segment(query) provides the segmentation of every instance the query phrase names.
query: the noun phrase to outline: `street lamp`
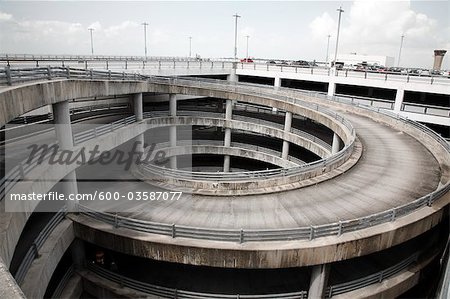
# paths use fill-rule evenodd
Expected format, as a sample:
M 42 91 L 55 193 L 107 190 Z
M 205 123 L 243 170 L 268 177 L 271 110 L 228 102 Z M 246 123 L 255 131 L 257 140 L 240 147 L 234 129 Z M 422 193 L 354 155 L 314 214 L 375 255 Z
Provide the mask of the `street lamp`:
M 398 67 L 400 66 L 400 62 L 401 54 L 403 43 L 405 36 L 403 33 L 401 36 L 401 40 L 399 52 L 398 57 Z
M 247 41 L 246 46 L 246 62 L 248 62 L 249 56 L 249 40 L 250 36 L 248 34 L 246 37 L 246 43 Z
M 92 28 L 88 28 L 88 29 L 90 32 L 91 49 L 91 54 L 94 55 L 94 51 L 93 40 L 93 31 L 96 29 Z
M 144 44 L 145 58 L 147 61 L 147 26 L 150 25 L 146 22 L 144 22 L 140 25 L 143 25 L 144 31 Z
M 236 14 L 232 16 L 235 17 L 235 40 L 234 55 L 234 59 L 237 60 L 237 30 L 238 22 L 238 18 L 242 17 L 240 16 L 236 13 Z
M 336 40 L 336 44 L 334 60 L 334 66 L 336 67 L 337 58 L 338 48 L 339 37 L 340 29 L 341 15 L 344 11 L 341 6 L 337 10 L 339 13 L 338 22 L 337 35 Z
M 326 54 L 326 58 L 325 62 L 327 63 L 328 66 L 329 54 L 329 49 L 330 39 L 331 35 L 329 35 L 331 34 L 327 35 L 327 47 Z
M 192 43 L 192 36 L 189 36 L 189 58 L 191 58 Z

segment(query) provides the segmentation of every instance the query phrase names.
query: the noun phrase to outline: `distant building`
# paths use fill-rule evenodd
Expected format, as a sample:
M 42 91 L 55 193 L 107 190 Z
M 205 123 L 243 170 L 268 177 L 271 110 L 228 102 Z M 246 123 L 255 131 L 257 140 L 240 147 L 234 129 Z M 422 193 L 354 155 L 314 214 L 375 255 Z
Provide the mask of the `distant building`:
M 376 64 L 381 65 L 386 67 L 390 67 L 394 66 L 395 58 L 393 57 L 377 55 L 369 55 L 347 54 L 339 54 L 337 57 L 337 61 L 340 62 L 344 62 L 345 65 L 355 65 L 360 64 L 365 62 L 370 65 Z

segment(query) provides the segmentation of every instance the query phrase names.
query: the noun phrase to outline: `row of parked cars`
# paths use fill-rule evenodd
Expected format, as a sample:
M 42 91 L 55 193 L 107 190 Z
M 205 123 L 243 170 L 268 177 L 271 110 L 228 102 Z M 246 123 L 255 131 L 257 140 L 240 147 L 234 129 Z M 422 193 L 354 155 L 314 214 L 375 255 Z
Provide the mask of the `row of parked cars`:
M 379 65 L 365 65 L 357 64 L 359 65 L 346 67 L 348 69 L 359 71 L 374 71 L 384 73 L 395 73 L 407 75 L 422 76 L 441 76 L 450 77 L 450 70 L 433 70 L 418 68 L 413 68 L 391 67 L 386 67 Z
M 432 70 L 417 68 L 388 67 L 376 64 L 368 64 L 363 62 L 355 65 L 344 65 L 344 63 L 338 61 L 336 64 L 336 68 L 341 70 L 364 71 L 376 72 L 385 73 L 395 73 L 407 75 L 407 74 L 417 76 L 439 76 L 450 77 L 450 70 Z M 309 67 L 318 67 L 315 61 L 295 60 L 297 61 L 281 60 L 266 60 L 266 64 L 282 66 Z M 250 58 L 244 58 L 239 61 L 242 63 L 254 63 L 254 60 Z

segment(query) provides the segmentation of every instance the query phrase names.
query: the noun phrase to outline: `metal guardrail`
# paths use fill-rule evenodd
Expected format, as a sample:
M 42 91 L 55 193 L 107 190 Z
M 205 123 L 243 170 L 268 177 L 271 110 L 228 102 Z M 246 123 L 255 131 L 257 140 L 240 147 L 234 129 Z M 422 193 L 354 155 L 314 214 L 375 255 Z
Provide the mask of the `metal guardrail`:
M 450 107 L 439 106 L 435 105 L 423 104 L 408 102 L 404 100 L 401 106 L 401 111 L 429 115 L 433 116 L 450 117 Z M 346 95 L 342 94 L 335 95 L 338 97 L 351 99 L 353 104 L 359 103 L 363 105 L 374 106 L 372 107 L 394 110 L 394 101 L 387 100 L 383 99 L 366 97 Z
M 380 80 L 385 81 L 395 81 L 409 83 L 409 82 L 431 84 L 450 84 L 449 77 L 444 75 L 432 75 L 406 74 L 395 72 L 381 72 L 370 70 L 359 70 L 343 69 L 341 70 L 337 69 L 334 74 L 331 68 L 327 67 L 320 67 L 287 65 L 256 63 L 238 63 L 236 68 L 245 70 L 268 71 L 314 75 L 328 76 L 345 77 Z
M 389 278 L 397 274 L 406 269 L 411 265 L 417 262 L 420 252 L 416 252 L 416 253 L 412 255 L 398 263 L 388 268 L 383 270 L 361 278 L 327 287 L 325 295 L 326 298 L 331 298 L 332 296 L 346 293 L 368 286 L 376 283 L 380 283 L 384 280 Z
M 119 80 L 144 80 L 148 77 L 137 74 L 132 74 L 124 72 L 121 73 L 108 71 L 101 71 L 90 69 L 91 70 L 66 67 L 51 67 L 46 67 L 11 69 L 10 67 L 6 67 L 2 70 L 0 70 L 0 84 L 12 85 L 16 83 L 23 83 L 32 81 L 45 80 L 70 79 L 96 79 Z
M 231 142 L 230 147 L 246 149 L 260 152 L 278 157 L 282 154 L 280 150 L 276 150 L 262 146 L 237 142 Z M 204 140 L 196 139 L 194 140 L 177 140 L 177 146 L 183 146 L 198 145 L 196 146 L 206 145 L 223 146 L 224 142 L 223 140 Z M 154 150 L 165 149 L 171 147 L 170 142 L 162 142 L 164 143 L 159 143 L 155 146 Z M 288 160 L 292 162 L 300 165 L 306 162 L 294 157 L 290 156 L 289 155 Z
M 39 251 L 49 236 L 56 227 L 64 220 L 66 212 L 66 206 L 57 212 L 46 225 L 39 234 L 33 242 L 31 246 L 25 255 L 15 275 L 15 279 L 18 284 L 22 284 L 25 277 L 31 265 L 35 258 L 39 257 Z
M 127 287 L 149 294 L 170 298 L 275 298 L 307 298 L 307 291 L 303 291 L 287 293 L 256 295 L 235 295 L 215 294 L 194 292 L 179 290 L 171 288 L 154 285 L 129 278 L 93 264 L 88 264 L 87 269 L 91 271 L 99 276 Z M 400 273 L 408 268 L 417 261 L 421 252 L 417 252 L 392 266 L 372 274 L 346 282 L 328 286 L 325 292 L 325 298 L 331 298 L 335 295 L 343 294 L 381 282 Z
M 93 264 L 88 263 L 87 268 L 90 271 L 101 277 L 118 284 L 144 293 L 162 297 L 163 298 L 192 299 L 190 298 L 202 299 L 261 299 L 265 298 L 269 299 L 307 299 L 307 291 L 302 291 L 286 293 L 274 294 L 247 295 L 243 294 L 227 294 L 205 293 L 182 290 L 150 284 L 129 278 Z
M 70 280 L 74 273 L 74 265 L 71 265 L 59 282 L 56 288 L 51 297 L 51 298 L 60 299 L 65 287 L 66 287 L 69 280 Z
M 119 129 L 136 122 L 136 116 L 132 115 L 123 119 L 118 120 L 111 123 L 96 127 L 92 129 L 76 133 L 73 135 L 74 141 L 74 145 L 77 145 L 88 140 L 101 136 Z

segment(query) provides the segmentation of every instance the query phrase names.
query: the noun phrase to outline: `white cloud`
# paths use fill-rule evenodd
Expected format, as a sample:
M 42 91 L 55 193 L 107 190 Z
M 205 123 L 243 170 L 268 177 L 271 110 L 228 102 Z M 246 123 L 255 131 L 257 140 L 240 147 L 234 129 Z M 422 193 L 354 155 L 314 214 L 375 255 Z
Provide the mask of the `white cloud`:
M 13 19 L 13 16 L 10 14 L 4 13 L 0 11 L 0 22 L 3 21 L 9 21 Z
M 328 35 L 332 35 L 335 34 L 336 26 L 336 21 L 330 16 L 328 12 L 324 12 L 322 15 L 316 18 L 309 24 L 309 28 L 311 29 L 312 35 L 315 40 L 319 40 L 323 41 Z
M 339 43 L 339 53 L 346 53 L 355 52 L 361 54 L 383 55 L 397 57 L 401 35 L 405 34 L 404 47 L 402 53 L 402 62 L 413 65 L 429 66 L 432 61 L 430 57 L 435 49 L 448 46 L 448 42 L 443 39 L 441 30 L 436 21 L 424 14 L 416 12 L 411 9 L 410 1 L 354 1 L 349 8 L 342 8 L 346 11 L 342 14 L 341 29 L 341 35 Z M 326 43 L 326 36 L 331 30 L 331 36 L 336 35 L 337 25 L 337 11 L 332 18 L 327 12 L 315 18 L 310 24 L 311 34 L 315 40 L 320 40 L 322 44 Z

